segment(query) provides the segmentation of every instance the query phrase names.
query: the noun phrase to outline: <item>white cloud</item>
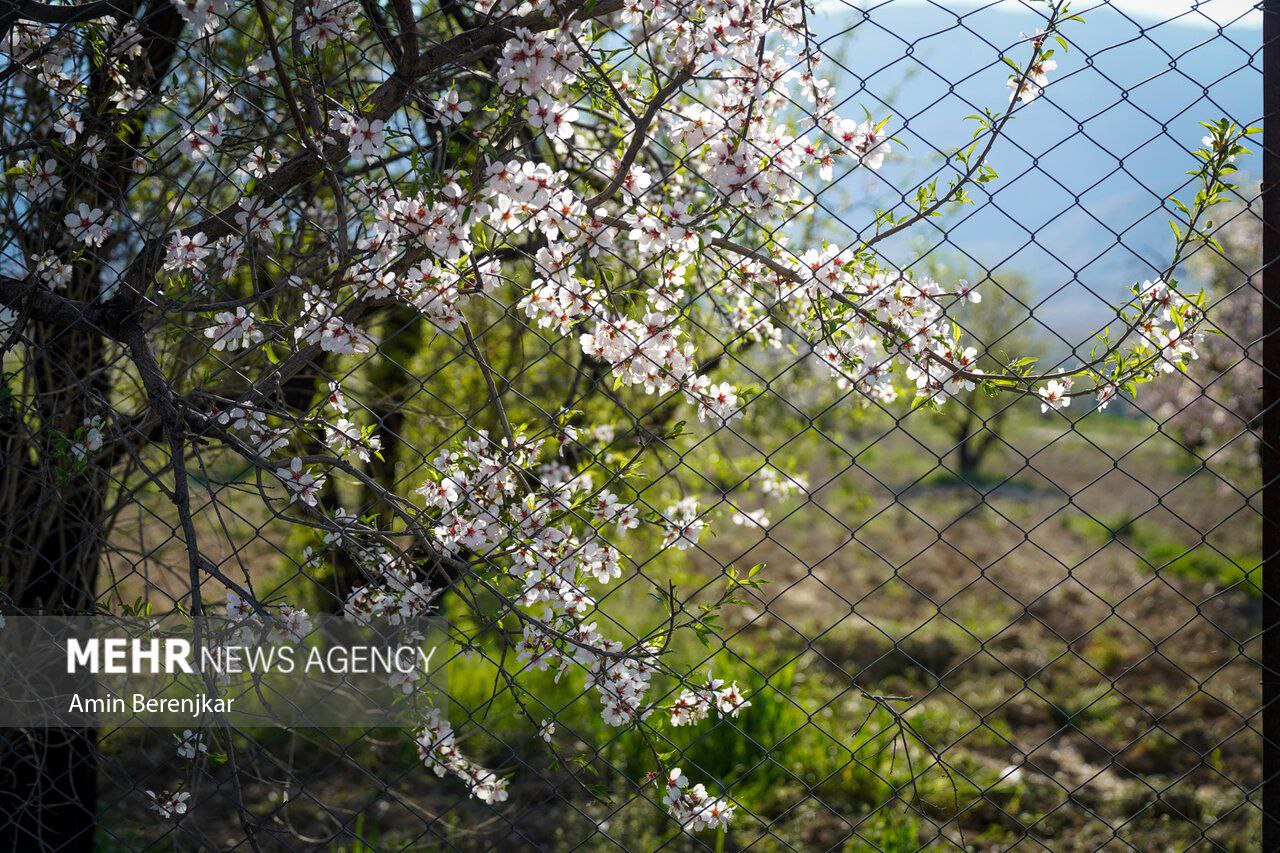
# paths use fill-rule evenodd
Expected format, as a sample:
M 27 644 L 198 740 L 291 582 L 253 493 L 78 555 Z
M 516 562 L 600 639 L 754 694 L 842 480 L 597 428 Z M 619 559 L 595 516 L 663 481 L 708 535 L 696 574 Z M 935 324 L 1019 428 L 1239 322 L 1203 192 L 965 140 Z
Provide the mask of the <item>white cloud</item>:
M 1087 16 L 1090 12 L 1099 13 L 1102 5 L 1109 5 L 1143 23 L 1168 22 L 1172 25 L 1210 29 L 1230 25 L 1232 29 L 1260 29 L 1262 25 L 1262 12 L 1256 8 L 1258 0 L 1110 0 L 1109 4 L 1096 0 L 1080 0 L 1072 5 L 1072 11 Z M 887 8 L 932 6 L 948 9 L 963 10 L 995 8 L 1011 12 L 1030 12 L 1028 3 L 1023 0 L 818 0 L 818 11 L 832 14 L 849 7 L 866 8 Z

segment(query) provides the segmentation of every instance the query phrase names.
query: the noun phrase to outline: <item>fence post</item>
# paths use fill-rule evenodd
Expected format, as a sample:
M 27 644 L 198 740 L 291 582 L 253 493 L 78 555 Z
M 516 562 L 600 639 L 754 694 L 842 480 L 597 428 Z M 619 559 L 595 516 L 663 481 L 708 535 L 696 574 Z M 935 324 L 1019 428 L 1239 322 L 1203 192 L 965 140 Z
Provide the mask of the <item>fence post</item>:
M 1263 850 L 1280 850 L 1280 564 L 1273 559 L 1280 553 L 1280 0 L 1264 0 L 1263 39 L 1264 138 L 1262 196 L 1263 235 L 1262 280 L 1263 300 L 1263 408 L 1261 449 L 1264 571 L 1262 654 L 1263 686 Z

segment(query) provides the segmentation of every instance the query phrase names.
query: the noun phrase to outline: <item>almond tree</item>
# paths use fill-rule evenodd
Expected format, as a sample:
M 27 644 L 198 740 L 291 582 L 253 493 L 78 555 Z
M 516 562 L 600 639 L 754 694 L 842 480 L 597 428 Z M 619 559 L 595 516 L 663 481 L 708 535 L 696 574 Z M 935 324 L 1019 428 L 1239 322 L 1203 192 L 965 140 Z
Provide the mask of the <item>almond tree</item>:
M 1262 337 L 1262 296 L 1259 275 L 1251 270 L 1259 265 L 1262 223 L 1258 213 L 1246 204 L 1234 202 L 1221 211 L 1222 223 L 1214 229 L 1214 243 L 1202 248 L 1189 259 L 1189 272 L 1205 287 L 1208 318 L 1202 343 L 1184 375 L 1154 385 L 1144 408 L 1161 421 L 1161 429 L 1170 432 L 1189 451 L 1206 457 L 1215 453 L 1217 443 L 1235 444 L 1238 436 L 1247 435 L 1247 425 L 1260 414 L 1262 375 L 1257 347 Z M 1258 448 L 1247 438 L 1242 439 L 1250 455 Z
M 1204 234 L 1206 211 L 1223 200 L 1247 130 L 1216 121 L 1198 154 L 1193 203 L 1177 205 L 1176 243 L 1162 281 L 1137 285 L 1085 361 L 1042 373 L 1025 357 L 984 370 L 950 314 L 969 304 L 960 288 L 893 268 L 879 252 L 880 243 L 973 198 L 972 189 L 997 178 L 990 156 L 1011 120 L 1034 113 L 1073 18 L 1063 1 L 1043 5 L 1043 29 L 1010 46 L 1009 93 L 997 93 L 946 163 L 911 186 L 850 245 L 795 244 L 786 225 L 811 207 L 816 190 L 855 170 L 878 170 L 895 149 L 893 116 L 867 117 L 823 75 L 821 51 L 802 0 L 673 3 L 621 0 L 417 5 L 405 0 L 303 0 L 290 4 L 220 0 L 93 0 L 76 6 L 11 3 L 3 14 L 4 193 L 4 470 L 0 562 L 5 607 L 80 610 L 96 606 L 98 571 L 118 515 L 157 487 L 175 515 L 197 645 L 211 601 L 299 628 L 307 614 L 258 594 L 253 577 L 212 560 L 193 506 L 256 500 L 273 517 L 337 549 L 298 555 L 302 565 L 341 561 L 347 617 L 370 622 L 441 608 L 460 642 L 491 641 L 514 652 L 496 688 L 527 702 L 519 671 L 554 670 L 587 686 L 605 722 L 645 733 L 738 713 L 753 700 L 711 674 L 687 675 L 671 652 L 673 635 L 710 630 L 715 611 L 756 578 L 732 575 L 708 611 L 660 584 L 666 617 L 637 635 L 595 599 L 636 567 L 627 539 L 652 528 L 669 549 L 695 548 L 709 521 L 697 498 L 647 461 L 696 433 L 728 428 L 755 400 L 741 366 L 750 348 L 792 346 L 821 359 L 852 397 L 887 403 L 905 393 L 934 406 L 971 389 L 1039 397 L 1046 410 L 1100 405 L 1193 358 L 1200 297 L 1176 290 L 1175 271 Z M 4 808 L 18 848 L 35 839 L 85 843 L 93 810 L 93 732 L 66 730 L 6 736 Z M 672 767 L 655 747 L 653 773 L 635 781 L 688 832 L 727 825 L 735 804 Z M 463 756 L 449 721 L 437 712 L 415 733 L 424 764 L 488 803 L 505 799 L 507 779 Z M 396 441 L 410 399 L 437 431 L 428 448 Z M 178 819 L 189 809 L 185 792 L 150 792 L 159 818 Z M 427 358 L 431 371 L 397 387 L 387 359 Z M 252 473 L 231 489 L 207 474 L 215 460 L 235 459 Z M 245 835 L 255 845 L 251 816 L 241 803 Z M 412 344 L 390 344 L 408 326 Z

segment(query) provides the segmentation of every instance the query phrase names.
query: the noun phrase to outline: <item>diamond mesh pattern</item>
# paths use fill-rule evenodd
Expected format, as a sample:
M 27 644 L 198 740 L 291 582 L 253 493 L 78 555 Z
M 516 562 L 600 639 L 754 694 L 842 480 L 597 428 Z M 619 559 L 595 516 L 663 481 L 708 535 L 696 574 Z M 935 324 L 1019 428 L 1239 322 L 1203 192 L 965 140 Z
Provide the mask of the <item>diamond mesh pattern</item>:
M 1179 276 L 1206 291 L 1212 335 L 1193 364 L 1101 412 L 1041 411 L 1033 399 L 962 392 L 939 412 L 837 386 L 788 317 L 753 290 L 733 305 L 720 286 L 738 258 L 715 251 L 685 284 L 701 373 L 752 390 L 738 420 L 705 426 L 676 395 L 646 396 L 618 386 L 570 333 L 538 325 L 511 295 L 529 287 L 528 266 L 502 290 L 471 293 L 460 325 L 446 330 L 390 298 L 351 313 L 375 343 L 367 352 L 338 354 L 284 344 L 271 349 L 271 368 L 246 367 L 264 348 L 213 350 L 176 289 L 152 294 L 156 308 L 131 338 L 96 287 L 131 288 L 141 243 L 107 243 L 90 278 L 77 274 L 59 290 L 21 290 L 27 258 L 63 245 L 56 215 L 7 191 L 1 289 L 4 374 L 3 608 L 60 605 L 162 611 L 221 606 L 228 586 L 334 613 L 364 581 L 357 559 L 324 538 L 340 509 L 410 550 L 421 507 L 410 496 L 459 442 L 524 424 L 542 438 L 577 427 L 560 462 L 592 471 L 587 492 L 621 491 L 630 472 L 638 511 L 660 518 L 677 495 L 697 494 L 713 530 L 684 551 L 642 533 L 621 551 L 621 578 L 595 597 L 599 628 L 629 644 L 671 637 L 687 670 L 737 681 L 750 707 L 688 728 L 607 727 L 583 678 L 555 679 L 516 657 L 521 614 L 492 581 L 414 552 L 454 639 L 442 661 L 448 716 L 465 753 L 510 781 L 508 800 L 488 804 L 422 766 L 411 732 L 381 729 L 226 729 L 202 720 L 214 754 L 180 761 L 170 731 L 2 732 L 0 766 L 17 768 L 1 790 L 12 849 L 83 849 L 65 825 L 94 819 L 101 849 L 983 849 L 1257 849 L 1262 837 L 1262 475 L 1262 339 L 1260 157 L 1239 163 L 1245 179 Z M 961 174 L 951 154 L 971 130 L 961 120 L 1006 97 L 1004 56 L 1039 4 L 829 0 L 805 10 L 846 113 L 888 114 L 898 155 L 878 171 L 837 166 L 830 182 L 805 175 L 806 198 L 783 226 L 795 245 L 864 246 L 898 269 L 978 286 L 983 308 L 955 318 L 988 359 L 1031 352 L 1050 370 L 1088 360 L 1091 338 L 1130 284 L 1165 273 L 1173 195 L 1191 194 L 1200 119 L 1222 115 L 1247 128 L 1262 112 L 1261 12 L 1223 19 L 1224 2 L 1176 3 L 1153 15 L 1146 4 L 1091 0 L 1050 85 L 991 151 L 1000 179 L 972 187 L 971 201 L 881 242 L 874 210 L 911 207 L 918 184 Z M 65 182 L 120 210 L 119 232 L 168 232 L 157 210 L 199 209 L 211 235 L 231 233 L 233 160 L 157 167 L 154 188 L 128 178 L 131 159 L 165 149 L 211 110 L 176 69 L 200 65 L 210 86 L 235 87 L 265 48 L 261 20 L 272 19 L 284 54 L 304 53 L 285 5 L 224 3 L 212 49 L 191 36 L 197 3 L 125 3 L 143 31 L 150 70 L 129 83 L 148 91 L 144 127 L 104 142 L 101 170 L 67 166 Z M 441 72 L 413 82 L 403 102 L 420 109 L 453 87 L 478 100 L 497 72 L 497 12 L 460 3 L 357 2 L 358 34 L 295 77 L 299 117 L 260 97 L 243 105 L 261 138 L 233 140 L 242 167 L 253 149 L 330 162 L 324 126 L 303 144 L 292 126 L 343 102 L 376 106 L 394 95 L 406 13 Z M 204 318 L 331 275 L 331 249 L 349 238 L 326 182 L 472 169 L 446 125 L 387 118 L 411 156 L 363 165 L 339 159 L 279 194 L 294 227 L 250 251 L 244 281 L 207 281 Z M 311 514 L 283 499 L 270 467 L 229 448 L 232 430 L 190 419 L 268 399 L 295 417 L 287 426 L 321 443 L 329 383 L 338 383 L 382 452 L 331 469 Z M 723 794 L 736 813 L 727 831 L 682 832 L 653 780 L 674 765 Z M 49 144 L 49 115 L 35 125 L 17 108 L 2 121 L 7 169 Z M 613 175 L 616 116 L 596 116 L 593 158 L 554 149 L 602 188 Z M 88 51 L 96 33 L 65 6 L 31 5 L 25 13 Z M 625 269 L 628 286 L 655 280 L 663 266 L 606 245 L 597 269 Z M 137 365 L 146 343 L 181 397 L 170 413 Z M 187 813 L 159 820 L 146 791 L 190 791 Z M 772 319 L 786 344 L 774 349 L 753 327 L 726 324 L 736 310 Z M 0 91 L 29 111 L 50 105 L 0 69 Z M 760 565 L 762 582 L 724 595 L 726 573 Z M 89 778 L 97 797 L 31 812 Z M 529 262 L 547 236 L 534 233 L 501 261 Z M 617 67 L 644 56 L 645 42 L 618 41 Z M 194 435 L 175 456 L 166 431 L 173 421 Z M 650 701 L 669 706 L 682 688 L 667 684 Z M 621 3 L 586 5 L 605 22 Z M 517 133 L 500 147 L 537 151 Z M 59 316 L 63 296 L 88 309 Z M 106 444 L 77 454 L 99 428 Z M 680 155 L 655 143 L 655 162 Z M 773 237 L 759 224 L 754 251 Z

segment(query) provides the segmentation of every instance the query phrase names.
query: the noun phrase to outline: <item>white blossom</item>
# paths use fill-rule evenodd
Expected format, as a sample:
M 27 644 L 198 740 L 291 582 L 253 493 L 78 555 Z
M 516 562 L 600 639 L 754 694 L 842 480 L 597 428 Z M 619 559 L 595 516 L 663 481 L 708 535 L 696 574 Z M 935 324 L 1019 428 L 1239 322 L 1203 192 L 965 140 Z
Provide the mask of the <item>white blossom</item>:
M 220 312 L 214 315 L 214 325 L 206 329 L 204 333 L 206 337 L 212 339 L 212 348 L 216 351 L 233 351 L 239 348 L 249 348 L 262 341 L 264 336 L 262 331 L 257 325 L 257 320 L 241 306 L 236 308 L 234 312 Z
M 157 813 L 165 820 L 186 814 L 188 810 L 188 803 L 191 796 L 190 792 L 175 792 L 146 790 L 145 793 L 150 800 L 149 808 Z
M 1069 383 L 1058 380 L 1050 380 L 1037 391 L 1042 401 L 1041 406 L 1042 412 L 1065 409 L 1070 405 L 1071 398 L 1067 395 L 1070 389 Z
M 201 733 L 186 729 L 176 739 L 178 743 L 177 754 L 180 758 L 194 760 L 198 754 L 207 753 L 208 749 Z
M 96 208 L 90 208 L 88 204 L 81 202 L 76 212 L 65 214 L 64 223 L 75 239 L 93 246 L 101 246 L 110 233 L 105 221 L 103 210 Z

